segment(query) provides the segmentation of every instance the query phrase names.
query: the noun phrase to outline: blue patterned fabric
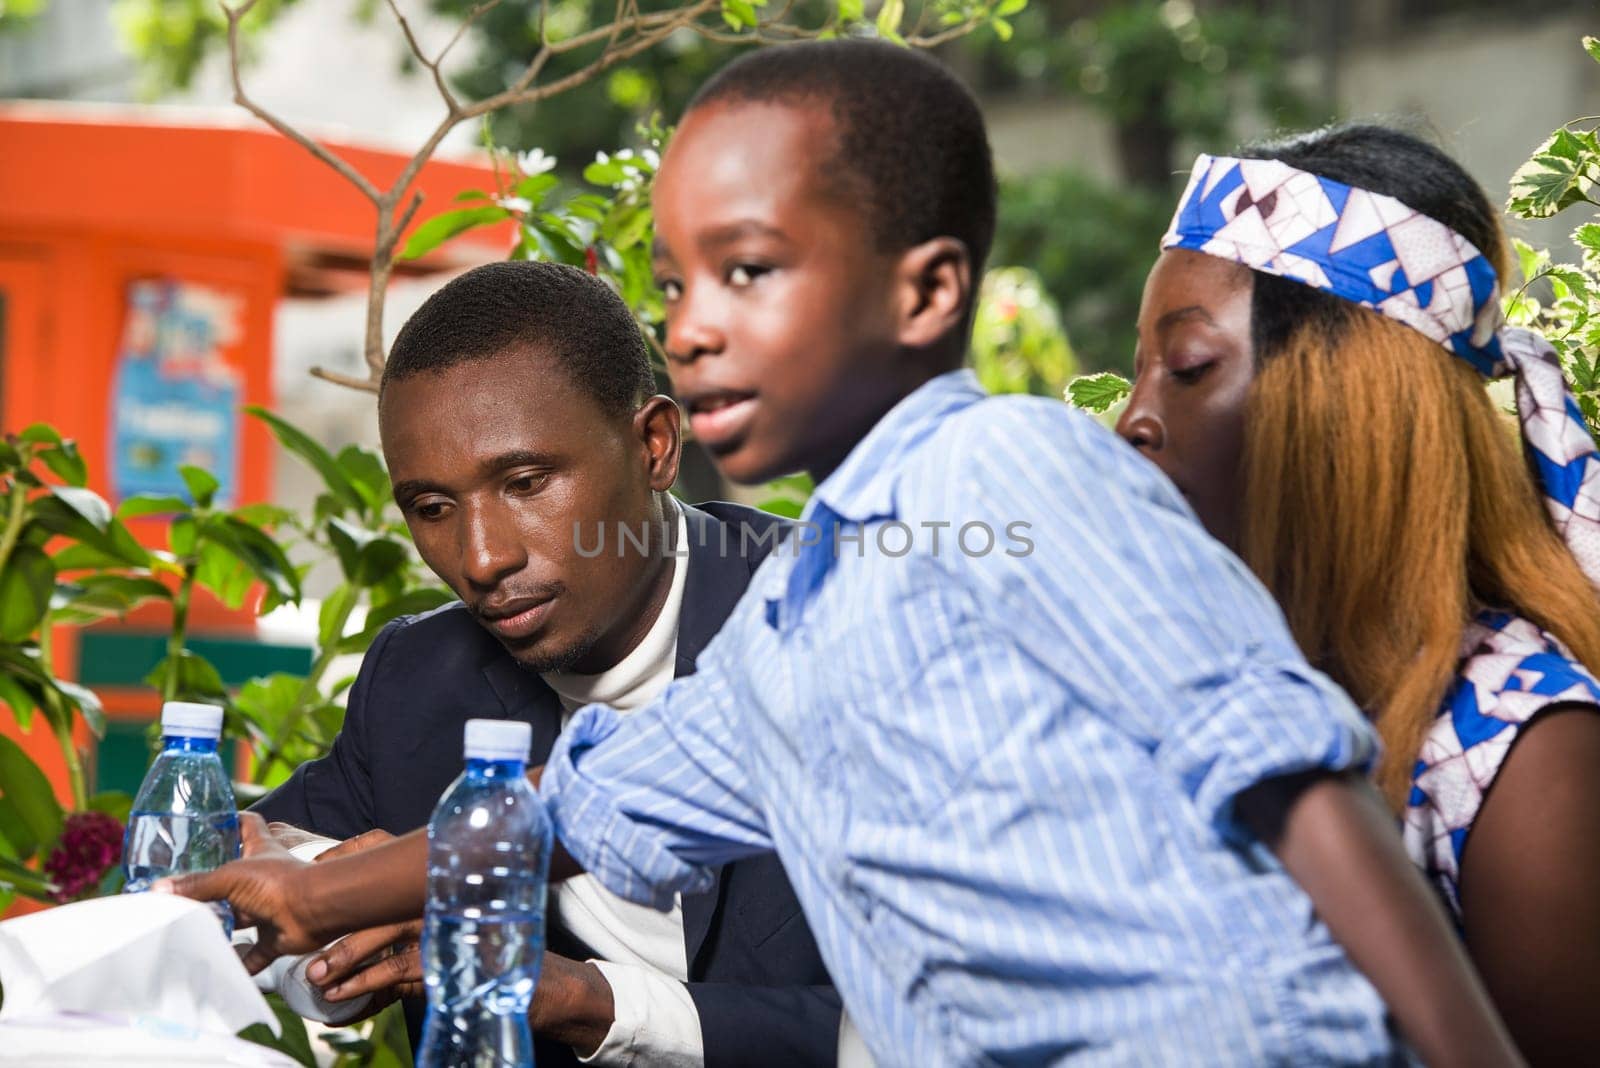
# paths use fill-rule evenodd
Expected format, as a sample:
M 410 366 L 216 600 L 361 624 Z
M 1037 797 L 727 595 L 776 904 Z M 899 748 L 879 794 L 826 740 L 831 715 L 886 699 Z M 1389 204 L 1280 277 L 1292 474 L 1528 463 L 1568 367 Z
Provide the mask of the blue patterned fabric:
M 1588 577 L 1600 589 L 1600 453 L 1563 378 L 1555 352 L 1544 339 L 1529 331 L 1503 326 L 1499 282 L 1490 260 L 1460 234 L 1396 199 L 1299 170 L 1281 161 L 1200 155 L 1161 247 L 1187 249 L 1229 260 L 1330 293 L 1412 327 L 1491 378 L 1515 375 L 1522 434 L 1534 459 L 1552 520 Z
M 579 710 L 552 755 L 542 782 L 559 834 L 571 853 L 619 895 L 660 904 L 706 884 L 713 865 L 776 848 L 850 1012 L 880 1065 L 1196 1066 L 1388 1063 L 1397 1055 L 1380 998 L 1333 941 L 1301 889 L 1231 818 L 1235 795 L 1261 780 L 1302 769 L 1364 767 L 1376 747 L 1370 727 L 1341 691 L 1305 664 L 1268 593 L 1202 529 L 1168 480 L 1105 429 L 1053 400 L 985 397 L 970 371 L 934 379 L 895 407 L 818 488 L 807 510 L 813 535 L 773 553 L 690 679 L 677 680 L 654 705 L 624 718 L 599 705 Z M 983 525 L 999 537 L 986 553 Z
M 1557 640 L 1529 620 L 1501 612 L 1482 612 L 1464 634 L 1461 667 L 1443 702 L 1439 717 L 1420 748 L 1407 809 L 1404 834 L 1408 854 L 1426 873 L 1459 920 L 1459 886 L 1461 854 L 1484 799 L 1522 727 L 1552 705 L 1574 703 L 1600 705 L 1600 682 Z

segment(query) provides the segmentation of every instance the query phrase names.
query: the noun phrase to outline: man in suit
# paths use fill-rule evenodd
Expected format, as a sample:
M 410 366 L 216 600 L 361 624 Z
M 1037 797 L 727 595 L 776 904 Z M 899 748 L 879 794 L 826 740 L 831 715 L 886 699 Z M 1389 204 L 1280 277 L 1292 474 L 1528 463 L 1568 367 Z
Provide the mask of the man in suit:
M 681 415 L 672 400 L 658 395 L 639 330 L 622 302 L 597 279 L 569 267 L 523 262 L 477 267 L 441 289 L 408 321 L 393 346 L 379 396 L 380 428 L 396 499 L 423 558 L 461 600 L 431 613 L 394 621 L 375 639 L 352 689 L 342 730 L 327 756 L 308 763 L 254 808 L 267 819 L 338 839 L 402 834 L 425 824 L 440 794 L 460 770 L 462 726 L 469 717 L 513 717 L 533 725 L 533 762 L 541 762 L 571 711 L 597 700 L 625 710 L 645 705 L 676 676 L 687 675 L 783 532 L 783 520 L 736 505 L 683 506 L 668 494 L 677 474 Z M 833 1063 L 840 1005 L 782 867 L 770 854 L 728 865 L 713 888 L 664 915 L 623 901 L 590 879 L 571 880 L 552 894 L 550 942 L 532 1012 L 541 1063 L 704 1065 Z M 377 988 L 415 994 L 419 968 L 416 923 L 355 934 L 310 968 L 335 1001 Z M 368 968 L 360 963 L 385 946 L 396 952 Z M 411 998 L 407 1012 L 415 1043 L 420 1009 Z

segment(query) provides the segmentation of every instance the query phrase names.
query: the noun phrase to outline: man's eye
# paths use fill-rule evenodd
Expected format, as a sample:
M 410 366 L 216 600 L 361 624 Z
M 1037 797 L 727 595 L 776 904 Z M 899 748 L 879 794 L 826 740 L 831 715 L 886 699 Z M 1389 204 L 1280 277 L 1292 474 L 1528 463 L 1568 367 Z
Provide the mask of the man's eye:
M 447 503 L 439 501 L 428 501 L 413 502 L 409 509 L 410 513 L 420 519 L 430 521 L 442 518 L 447 509 Z
M 540 474 L 530 474 L 516 477 L 508 483 L 508 490 L 515 495 L 522 496 L 536 493 L 543 485 L 547 476 Z

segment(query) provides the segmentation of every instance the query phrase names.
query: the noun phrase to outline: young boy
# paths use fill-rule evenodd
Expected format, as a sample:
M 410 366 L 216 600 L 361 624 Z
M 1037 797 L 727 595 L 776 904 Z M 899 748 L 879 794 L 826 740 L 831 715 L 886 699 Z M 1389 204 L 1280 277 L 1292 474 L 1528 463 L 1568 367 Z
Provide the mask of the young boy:
M 1100 427 L 1048 400 L 984 397 L 962 362 L 975 288 L 993 229 L 994 181 L 981 117 L 971 97 L 930 58 L 855 40 L 760 51 L 730 66 L 704 88 L 679 127 L 656 182 L 658 277 L 667 302 L 669 368 L 696 435 L 729 476 L 748 483 L 804 468 L 819 482 L 800 536 L 767 562 L 691 677 L 625 720 L 603 705 L 580 710 L 553 751 L 541 784 L 567 851 L 618 894 L 659 905 L 708 884 L 711 866 L 772 849 L 781 856 L 850 1013 L 882 1064 L 1237 1064 L 1384 1063 L 1397 1056 L 1384 1001 L 1429 1063 L 1516 1063 L 1514 1053 L 1437 908 L 1404 858 L 1392 826 L 1357 773 L 1373 757 L 1373 734 L 1350 702 L 1303 661 L 1266 593 L 1195 522 L 1172 485 Z M 274 856 L 178 883 L 271 921 L 283 949 L 418 908 L 421 846 L 405 842 L 305 872 Z

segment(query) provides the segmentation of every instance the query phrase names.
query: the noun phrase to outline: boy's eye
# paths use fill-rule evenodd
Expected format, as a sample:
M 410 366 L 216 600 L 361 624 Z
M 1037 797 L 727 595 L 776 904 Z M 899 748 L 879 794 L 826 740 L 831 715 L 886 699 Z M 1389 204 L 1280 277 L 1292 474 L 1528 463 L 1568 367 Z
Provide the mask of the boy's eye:
M 755 280 L 767 272 L 767 268 L 752 264 L 737 264 L 728 269 L 727 276 L 727 283 L 731 286 L 741 288 L 751 285 Z
M 682 292 L 682 284 L 674 279 L 657 279 L 656 284 L 666 301 L 675 302 L 681 298 Z

